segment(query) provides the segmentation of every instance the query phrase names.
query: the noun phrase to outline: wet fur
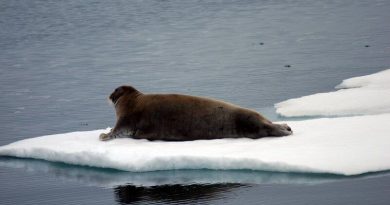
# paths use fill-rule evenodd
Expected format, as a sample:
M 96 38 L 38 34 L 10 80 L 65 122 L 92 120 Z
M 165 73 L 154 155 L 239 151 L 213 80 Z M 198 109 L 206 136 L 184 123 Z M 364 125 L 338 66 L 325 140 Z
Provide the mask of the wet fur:
M 143 94 L 131 86 L 120 86 L 112 93 L 109 98 L 113 103 L 116 109 L 117 123 L 110 133 L 106 134 L 101 134 L 100 140 L 108 140 L 119 137 L 130 137 L 138 139 L 180 141 L 207 139 L 232 138 L 241 138 L 243 137 L 255 139 L 265 137 L 280 136 L 284 136 L 292 134 L 291 128 L 284 124 L 274 124 L 255 111 L 214 99 L 184 95 L 172 94 Z

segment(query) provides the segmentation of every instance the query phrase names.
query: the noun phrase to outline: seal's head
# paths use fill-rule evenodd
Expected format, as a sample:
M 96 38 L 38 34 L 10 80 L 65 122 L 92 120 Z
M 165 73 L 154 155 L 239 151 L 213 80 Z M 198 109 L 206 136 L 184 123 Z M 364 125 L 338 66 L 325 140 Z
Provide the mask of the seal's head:
M 268 131 L 268 136 L 287 136 L 293 134 L 293 132 L 291 128 L 286 124 L 274 124 L 274 122 Z
M 109 98 L 115 106 L 116 105 L 118 101 L 122 96 L 126 95 L 130 95 L 134 94 L 139 93 L 136 89 L 131 86 L 124 85 L 115 89 L 109 97 Z

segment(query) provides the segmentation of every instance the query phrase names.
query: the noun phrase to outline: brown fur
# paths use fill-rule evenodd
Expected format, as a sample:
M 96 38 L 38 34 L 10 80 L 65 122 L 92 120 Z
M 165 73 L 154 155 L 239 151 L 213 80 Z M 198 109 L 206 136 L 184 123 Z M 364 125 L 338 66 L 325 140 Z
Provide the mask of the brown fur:
M 130 86 L 120 86 L 109 97 L 115 106 L 117 119 L 117 123 L 110 133 L 106 134 L 101 134 L 100 139 L 105 140 L 126 136 L 138 139 L 180 141 L 204 139 L 233 138 L 237 138 L 246 137 L 255 139 L 270 136 L 284 136 L 292 134 L 291 128 L 284 124 L 274 124 L 255 111 L 217 100 L 208 98 L 174 94 L 143 94 Z

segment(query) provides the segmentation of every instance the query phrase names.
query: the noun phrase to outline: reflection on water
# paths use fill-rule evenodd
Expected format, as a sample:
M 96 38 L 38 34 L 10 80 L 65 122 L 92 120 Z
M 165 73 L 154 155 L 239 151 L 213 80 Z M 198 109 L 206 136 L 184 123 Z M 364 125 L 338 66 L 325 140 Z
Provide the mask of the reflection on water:
M 181 204 L 204 203 L 208 204 L 211 201 L 224 201 L 226 197 L 231 199 L 233 193 L 239 193 L 241 188 L 252 187 L 257 184 L 299 184 L 303 186 L 344 180 L 353 178 L 374 177 L 388 175 L 389 172 L 371 174 L 349 177 L 337 175 L 325 174 L 263 172 L 259 171 L 241 170 L 177 170 L 145 172 L 128 172 L 111 169 L 107 169 L 79 166 L 75 166 L 62 163 L 51 162 L 40 160 L 16 158 L 12 157 L 0 157 L 0 167 L 5 167 L 13 169 L 19 169 L 62 180 L 80 183 L 89 186 L 93 186 L 109 188 L 113 188 L 115 199 L 119 204 L 134 204 L 143 203 L 148 204 L 152 203 L 161 204 Z
M 118 186 L 114 188 L 114 190 L 117 202 L 121 204 L 136 204 L 139 202 L 157 203 L 156 204 L 160 203 L 177 204 L 186 203 L 190 204 L 194 203 L 209 202 L 213 200 L 223 198 L 223 195 L 234 189 L 245 185 L 239 184 L 200 184 L 184 185 L 176 184 L 174 185 L 165 185 L 146 187 L 139 187 L 132 185 L 128 185 Z

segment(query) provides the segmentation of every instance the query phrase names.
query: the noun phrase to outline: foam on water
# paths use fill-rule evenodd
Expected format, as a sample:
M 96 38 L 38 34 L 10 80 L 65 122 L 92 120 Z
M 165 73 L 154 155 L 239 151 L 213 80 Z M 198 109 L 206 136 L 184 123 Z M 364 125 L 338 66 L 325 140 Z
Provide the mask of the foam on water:
M 191 169 L 240 170 L 244 169 L 268 171 L 293 172 L 329 173 L 347 175 L 353 175 L 388 170 L 390 169 L 390 113 L 385 113 L 390 111 L 390 69 L 376 74 L 346 80 L 336 88 L 347 88 L 335 92 L 318 94 L 291 100 L 277 104 L 278 112 L 288 116 L 364 114 L 377 113 L 372 115 L 335 118 L 325 118 L 300 121 L 291 121 L 287 122 L 295 132 L 292 136 L 277 138 L 265 138 L 256 140 L 248 139 L 231 139 L 203 140 L 183 142 L 166 142 L 129 139 L 116 139 L 105 143 L 98 140 L 100 133 L 109 131 L 109 129 L 51 135 L 22 140 L 0 147 L 0 155 L 40 159 L 67 163 L 71 164 L 123 170 L 137 172 L 162 170 Z
M 375 114 L 386 113 L 390 112 L 390 69 L 388 69 L 374 74 L 347 79 L 343 81 L 340 85 L 336 86 L 337 91 L 325 93 L 319 93 L 298 98 L 291 99 L 275 104 L 276 112 L 281 115 L 286 117 L 309 116 L 341 116 L 352 115 Z

